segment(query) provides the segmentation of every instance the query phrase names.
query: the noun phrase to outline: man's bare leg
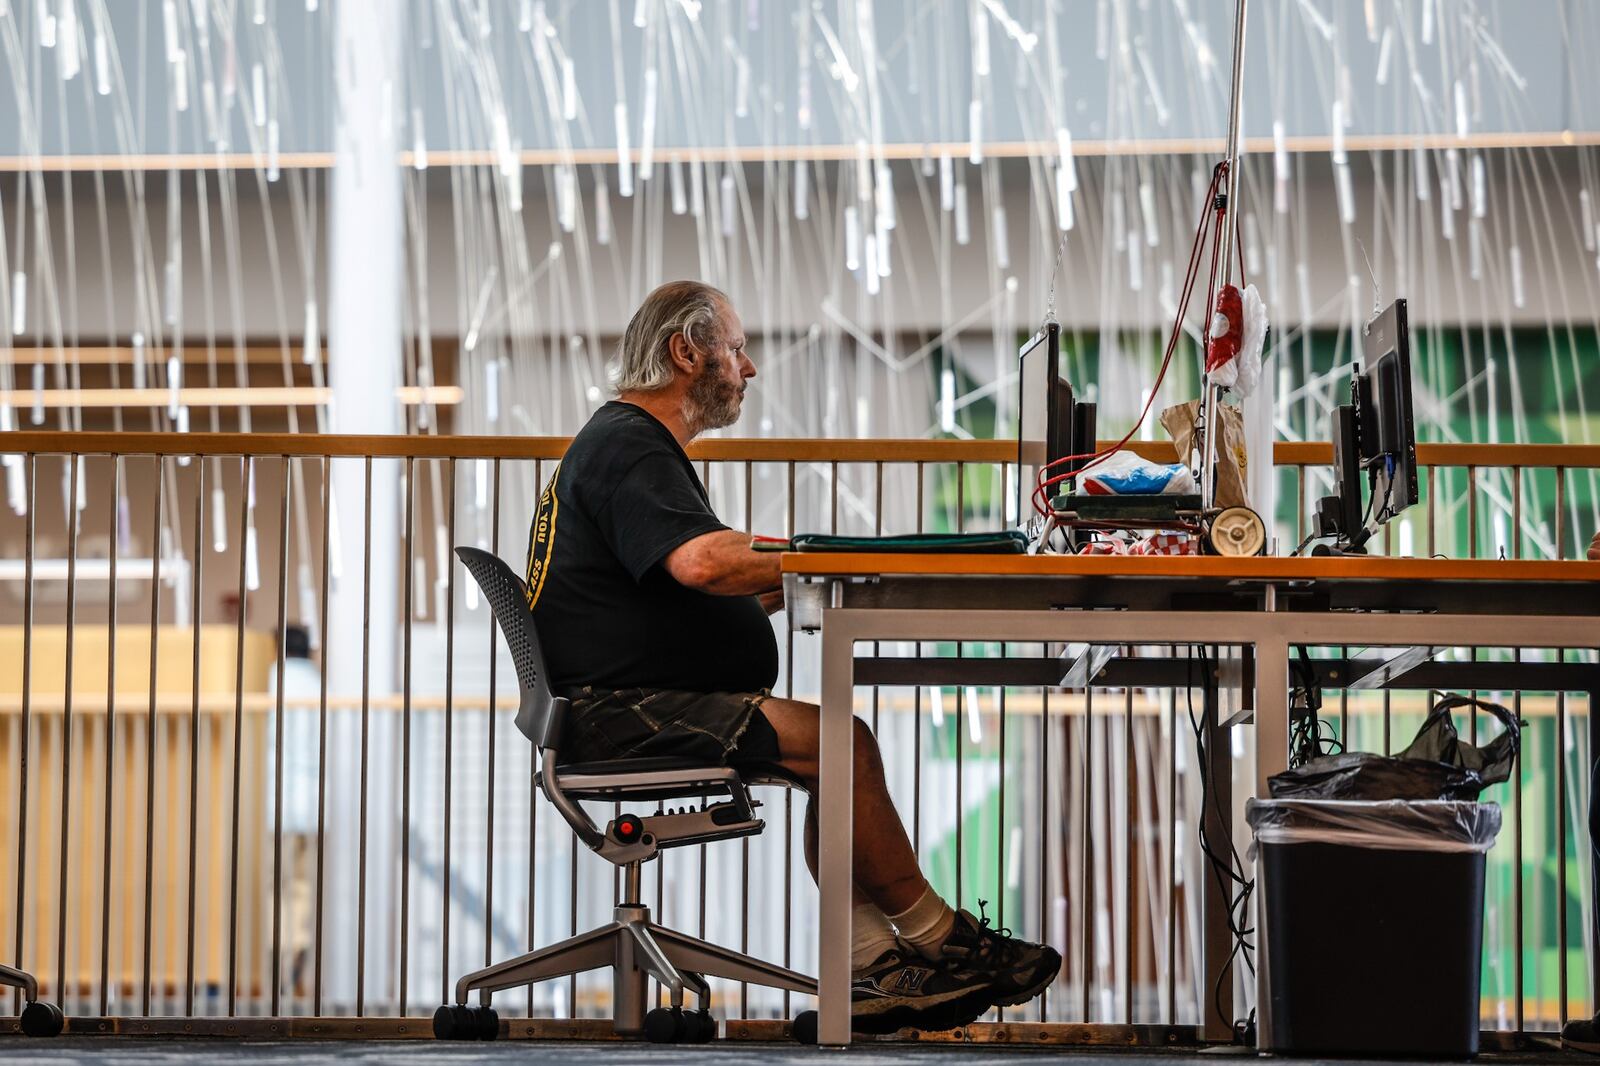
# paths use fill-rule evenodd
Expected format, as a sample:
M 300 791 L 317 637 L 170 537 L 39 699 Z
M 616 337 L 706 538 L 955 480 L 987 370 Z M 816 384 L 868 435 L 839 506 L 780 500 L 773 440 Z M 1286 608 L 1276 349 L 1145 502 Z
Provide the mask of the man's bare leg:
M 952 964 L 944 973 L 953 984 L 949 994 L 960 998 L 949 1004 L 950 1011 L 935 1022 L 942 1027 L 963 1024 L 986 1006 L 1019 1005 L 1041 992 L 1060 971 L 1061 957 L 1054 949 L 993 932 L 966 912 L 955 912 L 936 894 L 918 866 L 910 841 L 889 793 L 876 738 L 863 720 L 854 717 L 853 872 L 854 902 L 870 920 L 892 925 L 900 940 L 926 958 Z M 819 783 L 820 707 L 795 701 L 771 699 L 761 709 L 777 735 L 781 766 L 798 778 L 813 798 L 807 813 L 804 842 L 807 865 L 815 879 L 817 871 L 817 829 L 815 798 Z M 991 978 L 983 1004 L 968 994 L 975 971 Z M 870 952 L 862 943 L 857 968 Z
M 930 885 L 919 868 L 908 836 L 889 793 L 876 740 L 865 722 L 856 717 L 854 743 L 855 752 L 853 822 L 855 838 L 853 874 L 858 902 L 870 901 L 886 914 L 898 914 L 913 906 L 927 891 Z M 816 705 L 770 698 L 760 708 L 778 736 L 782 767 L 797 777 L 812 796 L 817 793 L 819 769 L 820 710 Z M 805 851 L 808 868 L 816 875 L 816 821 L 813 799 L 805 824 Z

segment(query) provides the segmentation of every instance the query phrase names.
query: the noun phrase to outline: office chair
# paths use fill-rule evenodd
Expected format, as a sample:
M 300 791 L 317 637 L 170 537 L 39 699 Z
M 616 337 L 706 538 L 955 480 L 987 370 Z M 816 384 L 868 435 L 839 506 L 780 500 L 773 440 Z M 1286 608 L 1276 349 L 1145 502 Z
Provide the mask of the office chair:
M 731 767 L 663 756 L 557 766 L 569 701 L 552 693 L 523 583 L 502 560 L 482 550 L 458 546 L 456 553 L 483 591 L 511 651 L 520 689 L 516 726 L 537 747 L 540 767 L 535 782 L 586 847 L 623 870 L 623 898 L 607 925 L 460 978 L 453 1003 L 439 1007 L 433 1019 L 438 1039 L 495 1039 L 500 1023 L 490 1001 L 494 992 L 609 966 L 613 968 L 614 1030 L 620 1035 L 643 1035 L 654 1042 L 701 1042 L 715 1037 L 716 1025 L 710 1014 L 707 975 L 815 995 L 817 983 L 807 976 L 655 924 L 640 897 L 641 867 L 664 849 L 754 835 L 764 828 L 747 789 L 753 784 L 794 784 L 779 774 L 744 777 Z M 580 806 L 581 801 L 658 801 L 653 815 L 618 814 L 601 831 Z M 669 991 L 671 1007 L 646 1011 L 647 977 L 653 977 Z M 661 809 L 659 801 L 700 798 L 700 805 Z M 684 989 L 695 991 L 700 1011 L 683 1011 Z M 466 1005 L 473 991 L 479 992 L 479 1006 Z M 707 795 L 727 795 L 713 804 Z
M 65 1016 L 58 1006 L 38 1000 L 37 982 L 33 976 L 21 970 L 0 964 L 0 987 L 18 988 L 22 990 L 26 1003 L 19 1020 L 21 1030 L 26 1036 L 49 1037 L 59 1035 L 63 1028 Z

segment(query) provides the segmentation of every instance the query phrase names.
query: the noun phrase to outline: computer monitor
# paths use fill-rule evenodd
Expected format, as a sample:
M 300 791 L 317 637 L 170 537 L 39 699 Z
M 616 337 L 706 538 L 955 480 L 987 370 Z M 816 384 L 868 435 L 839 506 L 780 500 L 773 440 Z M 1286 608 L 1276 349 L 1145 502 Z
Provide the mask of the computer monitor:
M 1076 403 L 1071 383 L 1064 377 L 1060 349 L 1060 325 L 1051 320 L 1022 346 L 1019 352 L 1017 516 L 1019 523 L 1025 525 L 1031 513 L 1030 502 L 1040 469 L 1064 457 L 1093 452 L 1095 440 L 1095 404 Z M 1052 474 L 1069 472 L 1082 464 L 1074 462 L 1052 470 Z
M 1400 299 L 1368 323 L 1363 332 L 1363 367 L 1354 375 L 1351 388 L 1352 403 L 1335 409 L 1333 423 L 1335 494 L 1321 499 L 1317 509 L 1315 535 L 1334 538 L 1336 544 L 1319 552 L 1359 552 L 1385 523 L 1419 500 L 1410 371 L 1409 333 L 1406 300 Z M 1368 482 L 1367 500 L 1363 502 L 1362 481 Z
M 1375 523 L 1382 524 L 1419 500 L 1406 300 L 1401 298 L 1366 325 L 1363 340 L 1365 368 L 1356 381 L 1357 405 L 1361 413 L 1362 458 L 1377 488 L 1382 481 L 1383 495 L 1373 506 Z

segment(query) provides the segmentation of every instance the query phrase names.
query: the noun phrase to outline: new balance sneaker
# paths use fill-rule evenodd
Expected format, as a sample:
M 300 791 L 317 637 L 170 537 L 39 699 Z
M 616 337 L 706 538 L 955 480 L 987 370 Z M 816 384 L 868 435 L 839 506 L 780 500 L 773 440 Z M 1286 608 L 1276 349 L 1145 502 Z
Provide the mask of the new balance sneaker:
M 866 1034 L 886 1034 L 905 1028 L 944 1030 L 967 1025 L 988 1009 L 991 993 L 989 977 L 975 970 L 957 969 L 941 962 L 926 960 L 912 950 L 896 947 L 887 950 L 852 982 L 852 1030 Z
M 1598 1018 L 1586 1018 L 1568 1022 L 1561 1032 L 1562 1047 L 1566 1050 L 1582 1051 L 1592 1054 L 1600 1054 L 1600 1027 L 1596 1023 Z
M 1009 929 L 991 928 L 986 913 L 980 920 L 962 908 L 956 912 L 954 928 L 942 947 L 943 956 L 963 981 L 980 980 L 988 984 L 990 996 L 987 1006 L 1016 1006 L 1031 1000 L 1043 991 L 1058 975 L 1062 961 L 1059 953 L 1050 947 L 1013 938 Z M 980 900 L 980 912 L 986 903 Z

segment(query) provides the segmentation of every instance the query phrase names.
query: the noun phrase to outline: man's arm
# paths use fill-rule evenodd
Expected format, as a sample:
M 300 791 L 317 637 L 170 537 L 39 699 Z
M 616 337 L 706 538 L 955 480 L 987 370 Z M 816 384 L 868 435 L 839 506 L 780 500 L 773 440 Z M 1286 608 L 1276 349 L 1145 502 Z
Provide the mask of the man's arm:
M 670 575 L 683 586 L 714 595 L 761 595 L 781 588 L 781 567 L 779 554 L 774 552 L 758 552 L 752 549 L 750 534 L 729 530 L 721 530 L 692 538 L 668 553 L 662 563 Z
M 1597 531 L 1587 551 L 1587 558 L 1592 561 L 1600 561 L 1600 531 Z

